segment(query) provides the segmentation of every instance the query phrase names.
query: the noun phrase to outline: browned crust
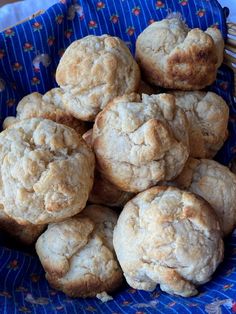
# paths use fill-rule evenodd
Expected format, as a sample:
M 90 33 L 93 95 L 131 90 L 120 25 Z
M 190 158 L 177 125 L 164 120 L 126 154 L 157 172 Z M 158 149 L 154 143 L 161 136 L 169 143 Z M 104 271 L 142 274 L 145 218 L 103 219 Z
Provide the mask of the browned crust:
M 51 120 L 57 123 L 62 124 L 74 129 L 76 132 L 82 136 L 87 130 L 88 132 L 89 127 L 87 123 L 83 121 L 81 121 L 73 117 L 72 115 L 65 112 L 60 113 L 56 112 L 47 112 L 49 113 L 39 114 L 41 115 L 35 114 L 33 114 L 29 117 L 34 118 L 42 118 Z
M 153 59 L 148 57 L 147 53 L 145 53 L 142 44 L 137 44 L 136 57 L 138 63 L 141 68 L 145 80 L 152 84 L 166 88 L 184 90 L 200 90 L 213 83 L 216 79 L 217 65 L 217 56 L 215 52 L 215 47 L 214 42 L 211 36 L 197 29 L 193 29 L 189 33 L 191 37 L 194 32 L 198 35 L 203 35 L 205 38 L 205 42 L 204 46 L 195 44 L 188 45 L 185 49 L 174 49 L 167 58 L 163 70 L 159 67 Z
M 121 271 L 117 271 L 113 277 L 108 279 L 104 282 L 99 279 L 98 277 L 91 274 L 87 274 L 83 279 L 79 278 L 79 279 L 69 283 L 60 283 L 60 279 L 56 277 L 51 276 L 46 272 L 46 278 L 51 286 L 55 289 L 63 291 L 66 294 L 71 297 L 80 297 L 84 298 L 89 297 L 95 297 L 99 293 L 104 292 L 110 293 L 116 290 L 121 285 L 123 280 L 123 276 Z

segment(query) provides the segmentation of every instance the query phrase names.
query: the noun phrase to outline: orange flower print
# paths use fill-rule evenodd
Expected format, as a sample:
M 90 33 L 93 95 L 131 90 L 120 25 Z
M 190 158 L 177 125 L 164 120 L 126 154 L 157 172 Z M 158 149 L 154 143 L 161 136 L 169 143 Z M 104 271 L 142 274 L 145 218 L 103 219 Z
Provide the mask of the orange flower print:
M 205 14 L 205 9 L 199 9 L 196 14 L 200 17 L 203 17 Z
M 155 21 L 154 19 L 150 19 L 148 22 L 149 25 L 153 24 Z
M 8 29 L 4 31 L 5 37 L 10 37 L 10 38 L 14 36 L 15 34 L 15 33 L 12 29 Z
M 132 36 L 134 34 L 135 30 L 136 29 L 132 26 L 131 26 L 126 29 L 126 33 L 130 36 Z
M 18 268 L 18 261 L 16 260 L 12 260 L 8 265 L 7 269 L 8 268 L 11 268 L 13 270 L 17 270 Z M 11 106 L 15 103 L 15 99 L 10 99 L 7 101 L 7 105 L 9 106 Z
M 188 0 L 179 0 L 179 2 L 182 6 L 186 6 L 188 4 Z
M 156 5 L 155 3 L 156 9 L 160 9 L 165 7 L 165 5 L 163 1 L 156 1 Z
M 56 20 L 57 25 L 58 24 L 61 24 L 63 21 L 64 17 L 61 13 L 61 15 L 57 15 L 55 20 Z
M 235 285 L 233 284 L 228 284 L 223 286 L 223 290 L 226 291 L 230 289 Z
M 31 84 L 34 85 L 32 86 L 40 84 L 40 82 L 39 78 L 35 77 L 34 76 L 31 80 Z
M 223 89 L 225 92 L 228 88 L 228 82 L 224 81 L 221 81 L 219 85 L 221 89 Z
M 52 46 L 55 42 L 55 37 L 53 36 L 49 36 L 47 42 L 49 46 Z
M 138 7 L 134 7 L 132 10 L 132 13 L 136 16 L 138 16 L 139 15 L 141 11 L 140 7 L 136 6 Z
M 15 62 L 12 66 L 13 67 L 13 71 L 18 71 L 22 70 L 22 66 L 19 62 Z
M 110 17 L 110 21 L 114 24 L 116 24 L 117 23 L 119 19 L 119 15 L 115 14 Z
M 42 24 L 38 22 L 36 22 L 32 24 L 33 28 L 33 31 L 37 31 L 42 29 Z
M 65 36 L 68 40 L 70 38 L 73 33 L 72 29 L 67 29 L 64 34 L 65 34 Z
M 106 8 L 105 7 L 105 3 L 101 1 L 97 2 L 97 6 L 96 4 L 97 10 L 99 10 Z
M 27 42 L 23 45 L 23 48 L 25 52 L 30 51 L 34 50 L 33 49 L 33 45 L 31 43 Z
M 211 27 L 215 29 L 219 29 L 219 23 L 217 22 L 211 25 Z
M 37 282 L 40 280 L 40 276 L 34 273 L 33 272 L 30 276 L 32 282 L 36 283 Z
M 88 25 L 90 29 L 94 29 L 97 28 L 97 23 L 95 21 L 91 20 L 88 24 Z

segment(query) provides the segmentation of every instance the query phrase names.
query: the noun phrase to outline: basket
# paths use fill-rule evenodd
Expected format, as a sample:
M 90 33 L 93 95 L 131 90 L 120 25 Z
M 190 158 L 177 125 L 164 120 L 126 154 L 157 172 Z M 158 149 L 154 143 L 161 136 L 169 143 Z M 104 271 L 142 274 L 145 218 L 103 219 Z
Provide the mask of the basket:
M 226 23 L 227 10 L 223 10 L 216 0 L 207 1 L 191 0 L 106 0 L 100 1 L 96 0 L 64 1 L 64 0 L 45 11 L 38 13 L 17 26 L 6 30 L 0 34 L 0 106 L 1 121 L 7 116 L 15 114 L 16 103 L 26 94 L 34 91 L 45 92 L 56 85 L 54 78 L 55 69 L 64 50 L 71 42 L 83 35 L 94 34 L 99 35 L 106 32 L 121 37 L 134 53 L 134 43 L 138 33 L 154 20 L 165 18 L 169 12 L 180 12 L 186 20 L 190 27 L 200 27 L 205 29 L 209 26 L 219 27 L 226 41 L 226 46 L 224 63 L 219 70 L 216 82 L 209 88 L 222 96 L 230 106 L 230 118 L 229 125 L 230 137 L 216 158 L 227 165 L 234 158 L 236 150 L 236 110 L 233 92 L 236 96 L 236 89 L 233 83 L 236 72 L 236 58 L 231 54 L 236 52 L 236 25 L 232 23 Z M 211 281 L 199 288 L 199 296 L 188 298 L 172 296 L 162 292 L 158 287 L 152 292 L 138 291 L 130 288 L 125 284 L 113 295 L 114 300 L 104 303 L 96 299 L 72 299 L 60 292 L 51 289 L 44 277 L 44 272 L 37 257 L 33 254 L 31 248 L 27 252 L 19 247 L 9 248 L 6 244 L 7 239 L 0 236 L 0 313 L 66 313 L 70 314 L 83 313 L 111 313 L 115 314 L 128 313 L 142 314 L 155 313 L 206 313 L 210 314 L 221 313 L 236 313 L 236 231 L 225 240 L 226 246 L 225 259 L 218 269 Z

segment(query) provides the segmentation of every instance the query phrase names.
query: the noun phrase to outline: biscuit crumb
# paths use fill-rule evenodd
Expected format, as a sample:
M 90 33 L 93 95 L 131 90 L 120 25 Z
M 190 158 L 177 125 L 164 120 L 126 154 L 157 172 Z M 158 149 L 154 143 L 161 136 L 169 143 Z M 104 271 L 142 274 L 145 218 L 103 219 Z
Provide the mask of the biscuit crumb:
M 103 303 L 113 300 L 113 297 L 109 295 L 104 291 L 102 292 L 97 294 L 96 297 L 97 298 L 103 302 Z

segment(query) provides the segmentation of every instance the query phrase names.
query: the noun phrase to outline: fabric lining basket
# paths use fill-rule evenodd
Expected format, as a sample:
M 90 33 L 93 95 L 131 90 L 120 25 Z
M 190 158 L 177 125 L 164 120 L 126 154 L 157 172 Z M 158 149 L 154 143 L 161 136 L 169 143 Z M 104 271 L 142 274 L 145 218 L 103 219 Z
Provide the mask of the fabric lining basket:
M 215 159 L 226 165 L 230 163 L 236 154 L 236 106 L 234 98 L 234 73 L 236 65 L 236 60 L 232 53 L 236 53 L 236 25 L 232 23 L 226 24 L 227 8 L 223 9 L 216 0 L 105 0 L 101 1 L 93 0 L 67 1 L 63 0 L 40 14 L 0 33 L 0 114 L 1 124 L 6 116 L 15 114 L 16 104 L 24 95 L 36 91 L 43 93 L 56 86 L 55 77 L 56 66 L 66 47 L 73 41 L 89 34 L 99 35 L 106 33 L 120 37 L 124 40 L 134 54 L 135 41 L 139 33 L 151 23 L 164 18 L 170 13 L 179 13 L 190 27 L 198 27 L 204 30 L 208 27 L 218 27 L 221 31 L 226 42 L 225 62 L 218 71 L 217 81 L 209 88 L 223 97 L 230 107 L 229 138 Z M 226 246 L 225 259 L 210 282 L 199 288 L 200 293 L 197 297 L 187 298 L 171 296 L 160 291 L 158 287 L 155 291 L 150 293 L 132 289 L 125 285 L 113 296 L 114 300 L 104 303 L 96 299 L 72 299 L 60 292 L 52 290 L 44 278 L 44 272 L 38 259 L 32 251 L 25 252 L 24 248 L 6 247 L 7 239 L 2 235 L 0 241 L 0 313 L 8 314 L 13 313 L 66 313 L 70 314 L 79 313 L 182 313 L 236 313 L 236 231 L 225 240 Z

